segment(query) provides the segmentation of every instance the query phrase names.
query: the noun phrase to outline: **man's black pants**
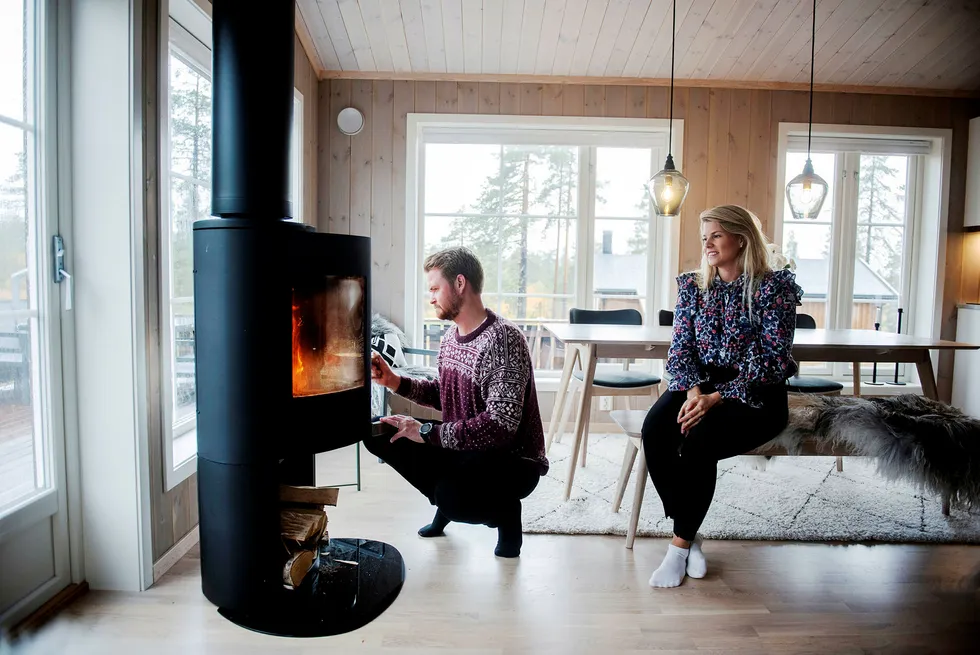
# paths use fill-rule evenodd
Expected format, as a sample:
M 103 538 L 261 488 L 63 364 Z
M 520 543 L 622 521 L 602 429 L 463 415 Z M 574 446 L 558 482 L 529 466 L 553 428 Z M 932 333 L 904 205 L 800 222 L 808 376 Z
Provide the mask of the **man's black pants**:
M 520 521 L 520 500 L 530 495 L 540 480 L 537 464 L 508 453 L 496 451 L 456 451 L 419 443 L 403 438 L 391 443 L 389 435 L 368 438 L 364 443 L 369 451 L 386 462 L 424 495 L 451 521 L 493 526 Z

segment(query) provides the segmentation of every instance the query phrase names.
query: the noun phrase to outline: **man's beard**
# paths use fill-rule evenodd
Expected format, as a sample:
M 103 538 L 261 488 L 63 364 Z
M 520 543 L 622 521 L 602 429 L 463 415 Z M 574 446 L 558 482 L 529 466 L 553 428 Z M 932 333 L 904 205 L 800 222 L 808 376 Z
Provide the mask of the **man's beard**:
M 436 307 L 436 314 L 438 319 L 453 321 L 460 313 L 463 302 L 460 294 L 454 294 L 449 301 L 448 306 L 444 308 L 438 304 Z

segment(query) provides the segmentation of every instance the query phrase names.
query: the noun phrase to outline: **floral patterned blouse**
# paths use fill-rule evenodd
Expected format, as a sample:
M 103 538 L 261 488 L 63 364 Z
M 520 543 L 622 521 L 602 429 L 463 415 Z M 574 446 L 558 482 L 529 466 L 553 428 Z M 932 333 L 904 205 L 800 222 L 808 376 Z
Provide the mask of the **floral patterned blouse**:
M 798 367 L 791 354 L 796 322 L 796 313 L 803 291 L 796 283 L 794 273 L 788 270 L 778 270 L 765 274 L 753 295 L 751 317 L 743 299 L 744 274 L 727 283 L 717 278 L 708 290 L 703 291 L 698 287 L 697 273 L 687 273 L 678 277 L 678 298 L 674 316 L 672 341 L 665 368 L 670 375 L 669 390 L 674 391 L 686 390 L 709 381 L 709 367 L 735 370 L 735 378 L 729 381 L 713 383 L 723 398 L 741 401 L 753 407 L 762 406 L 754 396 L 754 390 L 759 387 L 782 383 L 797 372 Z

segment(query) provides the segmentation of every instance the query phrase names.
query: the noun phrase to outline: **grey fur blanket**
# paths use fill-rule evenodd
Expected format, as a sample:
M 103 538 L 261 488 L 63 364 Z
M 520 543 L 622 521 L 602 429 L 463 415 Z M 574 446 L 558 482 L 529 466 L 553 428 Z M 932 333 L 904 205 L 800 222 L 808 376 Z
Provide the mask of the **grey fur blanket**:
M 825 446 L 841 446 L 858 455 L 876 458 L 878 473 L 889 479 L 902 479 L 918 485 L 922 488 L 968 506 L 980 506 L 980 421 L 966 415 L 954 407 L 915 394 L 876 398 L 790 394 L 790 423 L 779 436 L 768 444 L 783 447 L 790 453 L 800 452 L 802 441 L 812 440 Z

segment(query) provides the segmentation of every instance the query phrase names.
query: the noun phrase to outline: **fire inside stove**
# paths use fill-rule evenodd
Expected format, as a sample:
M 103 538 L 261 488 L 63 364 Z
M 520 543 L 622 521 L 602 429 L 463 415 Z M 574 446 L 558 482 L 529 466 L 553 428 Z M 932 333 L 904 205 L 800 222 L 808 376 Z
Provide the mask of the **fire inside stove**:
M 359 277 L 325 276 L 319 282 L 292 289 L 292 379 L 293 397 L 309 396 L 335 393 L 365 386 L 364 324 L 365 316 L 365 278 Z

